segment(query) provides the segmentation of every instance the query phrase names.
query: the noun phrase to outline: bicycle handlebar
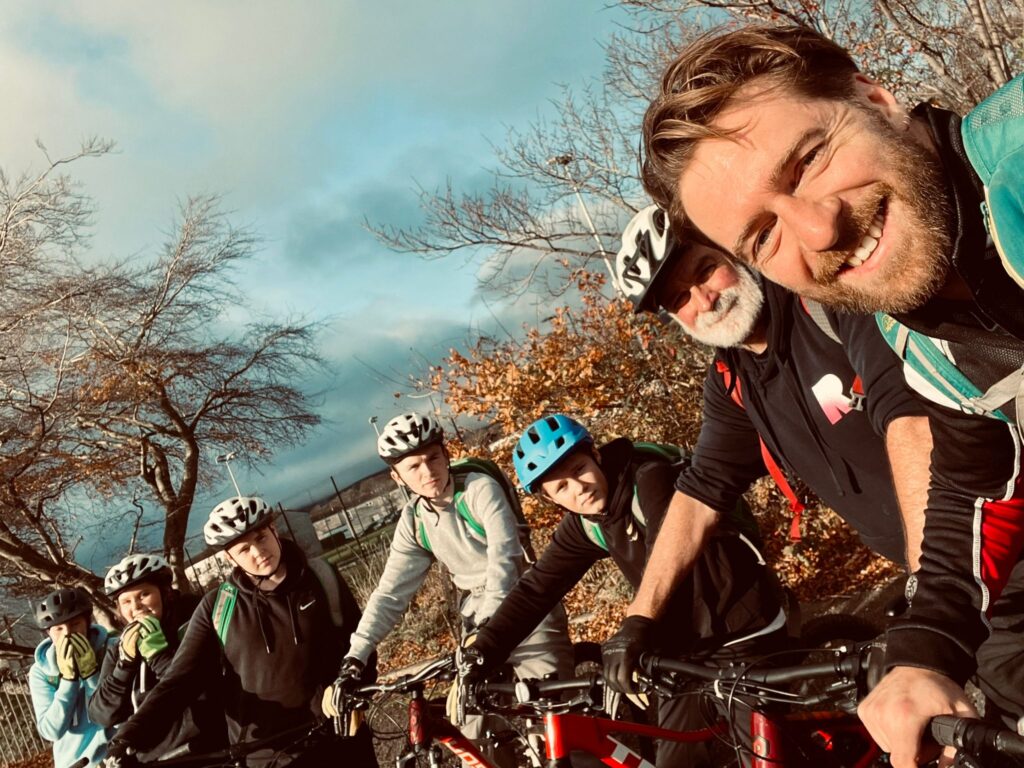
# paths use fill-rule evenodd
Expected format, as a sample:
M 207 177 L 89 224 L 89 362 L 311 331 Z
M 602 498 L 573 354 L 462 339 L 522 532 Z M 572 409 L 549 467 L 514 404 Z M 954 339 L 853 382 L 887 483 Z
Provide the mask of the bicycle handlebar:
M 349 695 L 359 698 L 368 698 L 377 693 L 405 692 L 430 680 L 448 677 L 450 679 L 455 673 L 454 656 L 448 655 L 439 658 L 429 663 L 417 672 L 401 676 L 389 683 L 376 683 L 358 687 L 350 691 Z
M 645 654 L 640 657 L 639 666 L 653 679 L 657 680 L 664 677 L 666 673 L 679 675 L 708 682 L 727 682 L 741 680 L 751 683 L 769 685 L 832 677 L 855 678 L 864 668 L 863 646 L 855 646 L 850 649 L 837 649 L 834 657 L 828 661 L 811 664 L 756 669 L 749 665 L 740 665 L 725 667 L 712 667 Z
M 991 726 L 977 720 L 947 715 L 933 717 L 930 726 L 930 733 L 933 739 L 942 746 L 949 746 L 974 754 L 978 754 L 986 750 L 994 750 L 1002 754 L 1018 756 L 1024 756 L 1024 737 L 998 727 Z

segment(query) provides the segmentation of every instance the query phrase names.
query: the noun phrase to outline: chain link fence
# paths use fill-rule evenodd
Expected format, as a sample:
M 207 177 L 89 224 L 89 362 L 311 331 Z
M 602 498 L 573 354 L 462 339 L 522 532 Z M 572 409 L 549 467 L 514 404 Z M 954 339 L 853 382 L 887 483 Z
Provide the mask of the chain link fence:
M 28 666 L 20 669 L 9 668 L 0 670 L 0 766 L 11 766 L 36 755 L 49 752 L 50 744 L 41 739 L 37 732 L 28 683 Z

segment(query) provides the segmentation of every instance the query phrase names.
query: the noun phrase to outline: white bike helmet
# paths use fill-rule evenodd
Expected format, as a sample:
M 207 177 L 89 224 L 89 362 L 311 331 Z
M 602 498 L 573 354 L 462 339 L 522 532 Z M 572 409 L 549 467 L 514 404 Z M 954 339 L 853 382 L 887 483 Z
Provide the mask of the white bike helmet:
M 658 275 L 666 263 L 676 244 L 671 234 L 666 213 L 656 205 L 651 205 L 637 213 L 625 228 L 622 236 L 621 247 L 615 258 L 615 278 L 624 296 L 632 302 L 636 312 L 657 310 L 647 297 Z
M 104 582 L 105 593 L 109 596 L 114 596 L 123 590 L 142 581 L 150 581 L 158 584 L 170 582 L 171 574 L 168 562 L 162 556 L 154 554 L 133 554 L 125 557 L 107 572 Z
M 204 528 L 204 538 L 208 545 L 225 548 L 245 534 L 268 523 L 273 512 L 264 500 L 254 497 L 235 497 L 222 502 L 212 511 Z
M 377 442 L 378 454 L 387 462 L 392 463 L 430 444 L 444 441 L 444 432 L 439 423 L 430 415 L 421 415 L 410 412 L 391 419 L 383 428 Z

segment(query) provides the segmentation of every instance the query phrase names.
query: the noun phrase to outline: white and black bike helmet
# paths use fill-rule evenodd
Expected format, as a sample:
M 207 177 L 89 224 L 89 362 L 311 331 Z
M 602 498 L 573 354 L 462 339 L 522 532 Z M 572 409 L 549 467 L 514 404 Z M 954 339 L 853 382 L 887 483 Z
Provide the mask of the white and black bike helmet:
M 105 595 L 114 596 L 125 589 L 144 581 L 154 582 L 159 585 L 168 584 L 171 579 L 171 571 L 168 563 L 162 556 L 155 554 L 134 554 L 126 556 L 108 571 L 104 580 Z
M 272 515 L 272 510 L 263 499 L 252 497 L 234 497 L 221 503 L 212 511 L 204 528 L 204 538 L 208 545 L 225 548 L 245 534 L 268 523 Z
M 444 432 L 439 423 L 431 416 L 409 412 L 391 419 L 383 428 L 377 442 L 377 447 L 380 457 L 389 463 L 394 463 L 405 456 L 433 443 L 438 443 L 444 440 Z
M 670 228 L 667 215 L 658 205 L 651 205 L 638 212 L 631 220 L 623 232 L 620 251 L 616 255 L 614 267 L 615 278 L 624 296 L 632 302 L 636 312 L 657 310 L 648 296 L 655 281 L 672 254 L 675 244 Z

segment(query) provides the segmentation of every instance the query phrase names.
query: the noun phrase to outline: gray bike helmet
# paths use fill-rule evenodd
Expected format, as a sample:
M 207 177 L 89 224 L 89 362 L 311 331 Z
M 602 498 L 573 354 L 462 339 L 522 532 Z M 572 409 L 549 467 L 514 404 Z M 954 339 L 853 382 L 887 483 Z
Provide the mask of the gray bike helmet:
M 272 515 L 271 509 L 264 500 L 254 497 L 235 497 L 222 502 L 212 511 L 204 528 L 204 538 L 208 545 L 225 548 L 247 533 L 269 523 Z
M 614 266 L 615 278 L 624 296 L 632 302 L 636 312 L 657 310 L 649 296 L 653 286 L 676 246 L 669 226 L 668 217 L 664 211 L 656 205 L 651 205 L 637 213 L 631 220 L 623 232 L 620 251 L 616 255 Z
M 390 420 L 383 428 L 377 442 L 378 453 L 387 463 L 394 463 L 407 455 L 419 450 L 428 445 L 441 442 L 444 438 L 444 432 L 439 423 L 430 415 L 422 415 L 410 412 L 398 416 Z
M 89 616 L 92 611 L 92 604 L 88 595 L 82 590 L 75 588 L 62 588 L 51 592 L 33 606 L 36 623 L 40 629 L 45 630 L 53 626 L 64 623 L 78 616 Z
M 169 564 L 162 556 L 154 554 L 133 554 L 125 557 L 107 572 L 104 582 L 105 593 L 109 596 L 114 596 L 125 589 L 143 581 L 149 581 L 160 585 L 170 583 L 171 575 Z

